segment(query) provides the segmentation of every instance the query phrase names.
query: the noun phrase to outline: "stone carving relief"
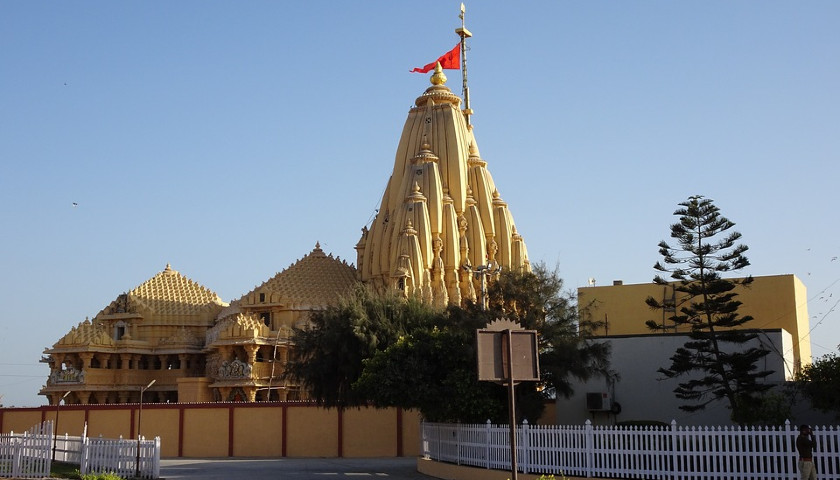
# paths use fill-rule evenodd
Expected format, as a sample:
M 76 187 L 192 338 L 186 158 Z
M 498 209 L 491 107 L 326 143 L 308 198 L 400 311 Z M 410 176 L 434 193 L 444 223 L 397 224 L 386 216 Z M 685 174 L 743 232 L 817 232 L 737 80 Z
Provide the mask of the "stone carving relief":
M 248 364 L 237 359 L 223 362 L 218 371 L 218 376 L 220 379 L 241 378 L 249 378 L 251 374 L 251 366 Z
M 65 368 L 51 373 L 49 379 L 49 384 L 54 384 L 84 383 L 84 372 L 72 366 L 69 366 Z

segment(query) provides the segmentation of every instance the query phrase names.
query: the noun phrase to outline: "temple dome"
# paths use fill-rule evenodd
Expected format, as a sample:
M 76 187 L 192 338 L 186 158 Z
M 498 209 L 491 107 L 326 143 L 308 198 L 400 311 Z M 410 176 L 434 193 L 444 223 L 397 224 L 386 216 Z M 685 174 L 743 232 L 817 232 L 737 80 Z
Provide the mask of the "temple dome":
M 320 308 L 337 302 L 340 296 L 350 292 L 358 281 L 355 268 L 340 258 L 325 254 L 318 242 L 313 250 L 295 263 L 243 296 L 238 302 L 242 305 L 257 305 L 261 303 L 258 299 L 261 293 L 264 297 L 266 302 L 290 306 Z
M 166 264 L 165 269 L 125 294 L 121 295 L 97 315 L 96 319 L 121 314 L 135 313 L 140 314 L 148 320 L 158 317 L 181 316 L 193 316 L 211 323 L 218 311 L 228 305 L 216 293 L 183 275 Z

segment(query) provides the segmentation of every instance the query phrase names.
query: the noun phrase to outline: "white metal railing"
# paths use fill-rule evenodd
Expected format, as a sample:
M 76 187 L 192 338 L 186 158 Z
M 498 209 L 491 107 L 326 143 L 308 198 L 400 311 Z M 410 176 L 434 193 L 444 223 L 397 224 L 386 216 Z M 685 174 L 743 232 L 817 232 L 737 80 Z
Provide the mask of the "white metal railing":
M 584 426 L 531 426 L 525 423 L 517 428 L 517 454 L 519 470 L 524 473 L 562 474 L 582 477 L 659 479 L 666 480 L 740 480 L 748 479 L 787 480 L 798 477 L 795 441 L 799 431 L 788 422 L 778 427 L 713 427 L 679 426 L 673 421 L 670 426 L 593 426 L 588 420 Z M 509 426 L 488 423 L 482 425 L 422 423 L 422 450 L 425 457 L 440 461 L 489 469 L 510 470 Z M 840 426 L 813 427 L 817 446 L 814 459 L 820 480 L 840 480 Z
M 50 459 L 53 423 L 49 420 L 33 427 L 27 432 L 18 435 L 13 432 L 6 434 L 0 434 L 0 477 L 27 478 L 37 478 L 50 477 Z

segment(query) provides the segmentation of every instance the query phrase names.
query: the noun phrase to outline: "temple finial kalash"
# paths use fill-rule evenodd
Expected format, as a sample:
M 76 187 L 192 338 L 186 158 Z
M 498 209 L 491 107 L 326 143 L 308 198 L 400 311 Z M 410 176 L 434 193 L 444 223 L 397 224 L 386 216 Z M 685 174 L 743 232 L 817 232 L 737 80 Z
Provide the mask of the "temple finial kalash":
M 447 78 L 443 72 L 440 62 L 437 62 L 435 67 L 434 74 L 430 78 L 430 83 L 433 85 L 445 85 Z
M 484 160 L 480 158 L 478 146 L 470 120 L 472 111 L 469 107 L 466 80 L 465 41 L 473 35 L 463 25 L 463 9 L 461 11 L 462 27 L 456 30 L 461 43 L 433 63 L 412 71 L 423 73 L 434 70 L 429 80 L 431 84 L 410 109 L 395 157 L 394 166 L 379 208 L 369 226 L 365 226 L 357 246 L 357 263 L 361 280 L 380 290 L 397 289 L 407 296 L 413 296 L 439 304 L 460 304 L 478 301 L 477 295 L 502 269 L 531 271 L 523 237 L 518 234 L 508 206 L 503 200 Z M 447 79 L 443 70 L 460 68 L 463 76 L 463 101 L 446 86 Z

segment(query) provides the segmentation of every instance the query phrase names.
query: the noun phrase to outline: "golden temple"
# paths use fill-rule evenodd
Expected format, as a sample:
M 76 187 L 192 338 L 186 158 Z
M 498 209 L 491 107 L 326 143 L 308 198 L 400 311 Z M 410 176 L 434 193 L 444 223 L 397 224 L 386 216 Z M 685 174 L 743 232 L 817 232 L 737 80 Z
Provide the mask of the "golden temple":
M 64 397 L 66 403 L 122 403 L 142 401 L 162 402 L 292 400 L 307 398 L 301 387 L 280 380 L 292 348 L 292 329 L 306 327 L 309 313 L 335 303 L 360 280 L 379 290 L 396 289 L 438 306 L 480 301 L 486 284 L 503 268 L 530 270 L 527 249 L 479 151 L 470 120 L 471 111 L 445 84 L 446 78 L 438 64 L 429 86 L 410 110 L 397 149 L 393 170 L 374 221 L 363 229 L 357 247 L 357 267 L 323 252 L 318 244 L 308 255 L 228 305 L 210 290 L 167 266 L 164 270 L 113 301 L 93 318 L 82 322 L 45 351 L 42 361 L 50 365 L 50 376 L 40 392 L 54 405 Z M 468 31 L 459 29 L 463 43 Z

